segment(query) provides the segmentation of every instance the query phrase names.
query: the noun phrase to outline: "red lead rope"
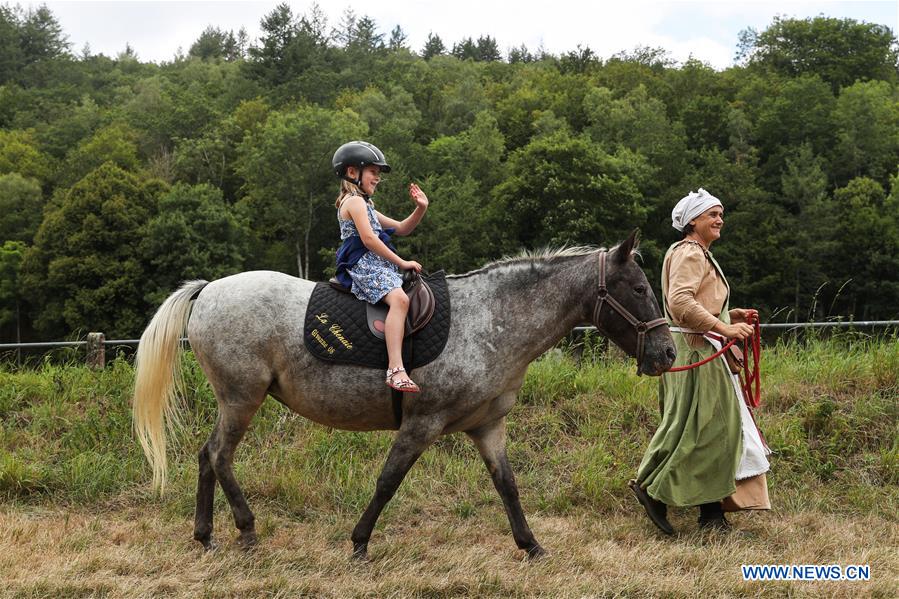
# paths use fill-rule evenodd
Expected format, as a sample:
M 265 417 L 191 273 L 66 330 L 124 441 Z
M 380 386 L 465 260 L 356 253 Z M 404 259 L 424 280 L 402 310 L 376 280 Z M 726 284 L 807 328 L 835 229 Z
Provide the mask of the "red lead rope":
M 760 364 L 761 348 L 760 323 L 757 311 L 753 310 L 747 310 L 747 323 L 753 327 L 753 334 L 748 338 L 743 340 L 743 346 L 744 362 L 742 370 L 739 374 L 741 385 L 747 405 L 754 408 L 760 406 Z M 706 364 L 719 357 L 738 341 L 732 338 L 721 349 L 712 355 L 698 362 L 679 367 L 671 368 L 667 372 L 677 372 L 689 370 Z

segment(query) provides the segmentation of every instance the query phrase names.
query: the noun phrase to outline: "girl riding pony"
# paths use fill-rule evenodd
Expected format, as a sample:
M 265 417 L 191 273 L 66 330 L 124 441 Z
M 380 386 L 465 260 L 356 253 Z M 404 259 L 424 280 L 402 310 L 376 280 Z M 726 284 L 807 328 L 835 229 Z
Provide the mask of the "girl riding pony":
M 399 256 L 390 241 L 390 234 L 408 235 L 416 228 L 426 212 L 429 202 L 424 192 L 414 182 L 409 185 L 409 193 L 415 204 L 415 210 L 403 221 L 396 221 L 376 211 L 372 199 L 382 174 L 391 171 L 383 153 L 372 144 L 362 141 L 351 141 L 339 147 L 333 156 L 332 165 L 336 174 L 341 180 L 340 192 L 336 201 L 342 244 L 337 253 L 337 279 L 359 299 L 375 304 L 382 300 L 390 307 L 385 322 L 385 338 L 388 354 L 388 367 L 385 384 L 396 390 L 409 393 L 419 392 L 420 388 L 407 376 L 402 360 L 402 343 L 409 304 L 408 297 L 402 288 L 402 270 L 422 271 L 419 262 L 406 260 Z

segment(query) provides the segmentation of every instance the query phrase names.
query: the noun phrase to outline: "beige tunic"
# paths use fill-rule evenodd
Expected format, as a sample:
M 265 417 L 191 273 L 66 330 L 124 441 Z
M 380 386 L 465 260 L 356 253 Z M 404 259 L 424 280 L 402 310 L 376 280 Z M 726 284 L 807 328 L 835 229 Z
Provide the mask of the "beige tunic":
M 706 332 L 710 330 L 718 323 L 720 314 L 728 297 L 728 284 L 713 265 L 702 245 L 692 240 L 684 240 L 681 244 L 672 249 L 663 264 L 662 285 L 667 310 L 674 324 L 681 327 Z

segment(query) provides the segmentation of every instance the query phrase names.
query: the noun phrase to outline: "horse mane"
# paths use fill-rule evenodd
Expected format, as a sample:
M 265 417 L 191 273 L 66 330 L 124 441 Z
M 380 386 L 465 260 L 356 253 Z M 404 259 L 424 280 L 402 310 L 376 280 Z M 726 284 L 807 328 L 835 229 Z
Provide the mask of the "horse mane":
M 515 255 L 505 256 L 497 260 L 488 263 L 482 267 L 463 274 L 455 274 L 447 275 L 447 278 L 463 278 L 484 273 L 500 267 L 519 264 L 530 264 L 545 263 L 549 264 L 567 258 L 582 256 L 605 250 L 605 248 L 593 246 L 562 246 L 554 248 L 547 247 L 532 250 L 524 249 Z
M 501 258 L 488 263 L 482 267 L 462 274 L 450 274 L 445 278 L 463 278 L 484 273 L 502 266 L 521 264 L 535 265 L 540 263 L 549 264 L 563 259 L 582 256 L 602 251 L 613 251 L 618 245 L 609 248 L 589 245 L 573 246 L 564 246 L 558 247 L 545 247 L 532 250 L 522 249 L 519 253 Z M 639 240 L 633 249 L 632 255 L 642 258 L 639 248 Z

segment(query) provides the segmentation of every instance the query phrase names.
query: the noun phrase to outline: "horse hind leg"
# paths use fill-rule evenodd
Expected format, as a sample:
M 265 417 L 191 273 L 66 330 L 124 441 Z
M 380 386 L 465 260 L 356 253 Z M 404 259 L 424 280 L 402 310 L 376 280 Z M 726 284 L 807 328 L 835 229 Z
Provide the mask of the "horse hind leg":
M 216 479 L 211 462 L 209 448 L 209 441 L 200 450 L 198 456 L 199 463 L 195 518 L 194 539 L 202 543 L 207 551 L 215 549 L 216 545 L 212 539 L 213 515 L 213 503 Z
M 529 558 L 537 558 L 545 555 L 545 551 L 536 540 L 527 522 L 520 502 L 519 495 L 513 472 L 507 458 L 505 446 L 505 418 L 501 418 L 466 433 L 474 441 L 492 478 L 494 485 L 502 499 L 512 530 L 513 537 L 519 549 L 523 549 Z
M 213 432 L 204 448 L 207 452 L 200 451 L 200 467 L 195 524 L 195 536 L 207 549 L 214 546 L 211 536 L 212 524 L 212 508 L 215 480 L 219 482 L 230 506 L 236 527 L 239 531 L 238 544 L 246 548 L 256 545 L 255 516 L 249 507 L 245 497 L 233 474 L 233 458 L 237 446 L 242 439 L 253 416 L 265 398 L 265 390 L 260 393 L 238 393 L 216 394 L 218 398 L 219 412 Z

